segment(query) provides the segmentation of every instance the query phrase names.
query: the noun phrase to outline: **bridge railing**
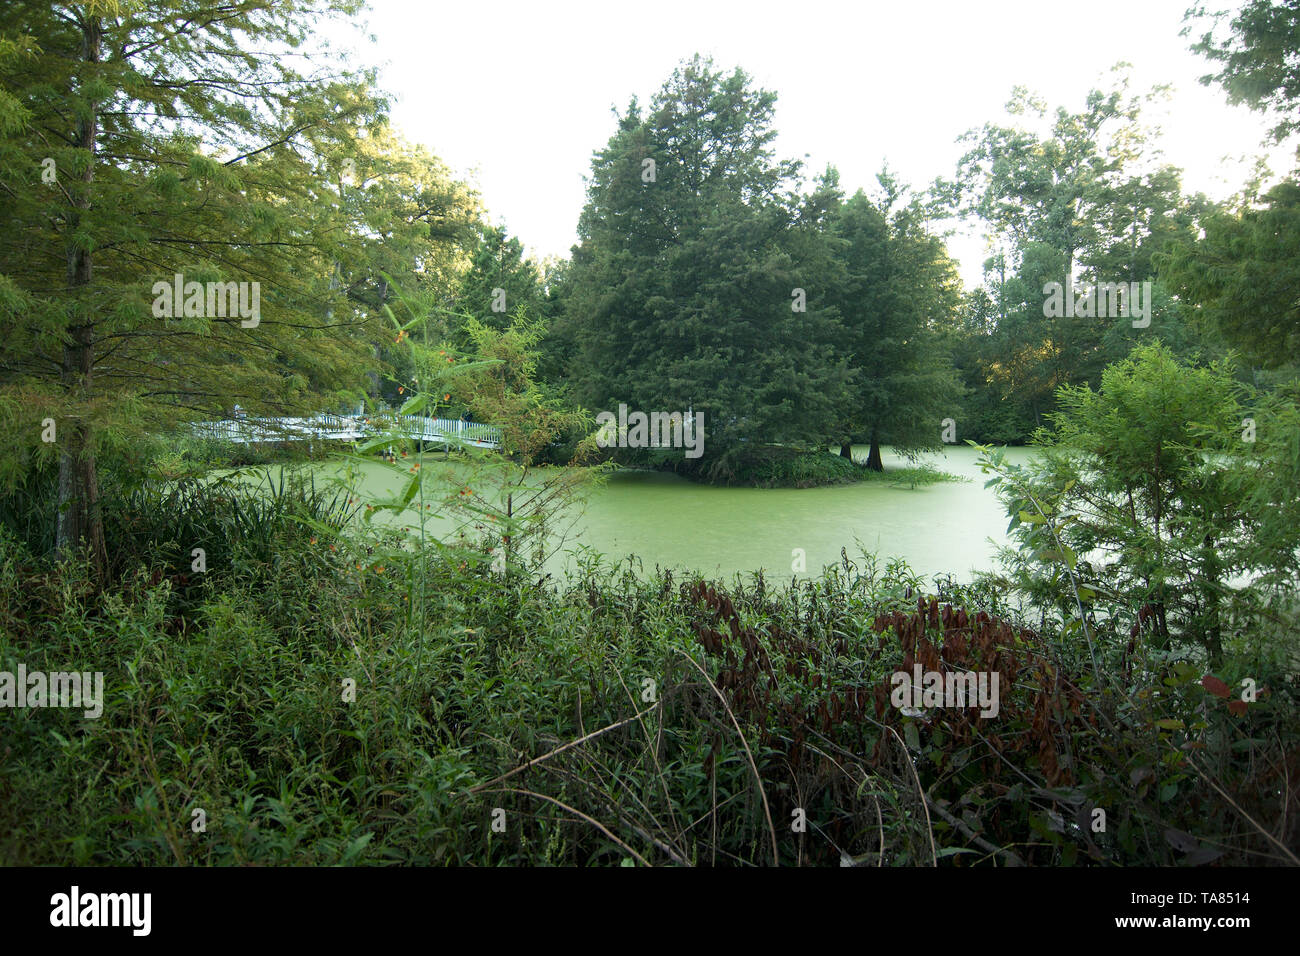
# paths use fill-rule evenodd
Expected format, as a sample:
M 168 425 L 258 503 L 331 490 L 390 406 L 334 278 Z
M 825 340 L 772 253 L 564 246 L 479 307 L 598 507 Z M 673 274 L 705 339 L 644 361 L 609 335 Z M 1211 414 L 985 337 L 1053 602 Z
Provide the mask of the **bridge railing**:
M 466 440 L 500 442 L 500 429 L 489 424 L 472 422 L 456 419 L 426 418 L 422 416 L 407 415 L 396 417 L 400 429 L 405 429 L 421 434 L 440 435 L 446 437 L 454 437 Z
M 378 413 L 368 418 L 322 414 L 307 418 L 241 418 L 229 420 L 193 423 L 192 430 L 201 436 L 240 443 L 286 441 L 318 438 L 351 440 L 372 436 L 393 430 L 408 437 L 424 441 L 450 443 L 470 443 L 482 446 L 494 446 L 500 443 L 501 430 L 493 425 L 453 419 L 428 418 L 423 416 Z

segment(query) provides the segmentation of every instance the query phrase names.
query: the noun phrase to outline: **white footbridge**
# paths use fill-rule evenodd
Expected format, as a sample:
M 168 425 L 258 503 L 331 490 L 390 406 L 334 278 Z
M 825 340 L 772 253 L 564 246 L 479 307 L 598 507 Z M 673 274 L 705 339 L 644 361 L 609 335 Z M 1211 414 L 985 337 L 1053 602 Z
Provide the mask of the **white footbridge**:
M 242 444 L 268 442 L 328 440 L 357 441 L 390 434 L 435 445 L 452 446 L 468 445 L 481 448 L 496 448 L 500 441 L 500 430 L 494 426 L 480 423 L 420 416 L 377 413 L 371 416 L 346 416 L 323 414 L 305 418 L 259 418 L 239 417 L 229 420 L 193 423 L 192 428 L 200 437 Z

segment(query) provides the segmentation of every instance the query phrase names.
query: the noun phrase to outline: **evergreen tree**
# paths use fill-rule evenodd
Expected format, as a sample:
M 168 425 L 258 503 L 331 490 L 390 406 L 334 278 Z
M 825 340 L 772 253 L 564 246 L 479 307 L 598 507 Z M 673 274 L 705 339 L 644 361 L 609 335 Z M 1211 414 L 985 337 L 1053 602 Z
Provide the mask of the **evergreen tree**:
M 1273 115 L 1277 121 L 1271 134 L 1278 143 L 1300 130 L 1300 120 L 1296 119 L 1296 106 L 1300 98 L 1300 6 L 1297 0 L 1246 0 L 1236 11 L 1207 12 L 1203 5 L 1187 10 L 1183 35 L 1189 35 L 1197 25 L 1208 27 L 1191 49 L 1220 65 L 1219 72 L 1201 77 L 1202 84 L 1219 83 L 1226 92 L 1230 103 L 1244 104 L 1257 111 Z M 1215 33 L 1226 19 L 1228 27 L 1227 36 Z
M 1200 320 L 1261 367 L 1272 368 L 1300 363 L 1300 303 L 1295 292 L 1300 285 L 1300 184 L 1290 179 L 1269 190 L 1260 208 L 1246 208 L 1236 212 L 1225 209 L 1205 219 L 1203 239 L 1178 243 L 1160 260 L 1164 274 L 1179 296 L 1196 309 Z
M 840 266 L 831 300 L 839 314 L 842 333 L 838 343 L 854 376 L 848 397 L 837 418 L 842 455 L 848 457 L 852 441 L 869 442 L 868 467 L 882 471 L 881 445 L 885 442 L 906 453 L 940 447 L 944 419 L 958 415 L 960 390 L 942 331 L 956 319 L 961 284 L 940 240 L 927 232 L 918 202 L 903 203 L 907 191 L 887 171 L 878 176 L 883 195 L 876 206 L 861 190 L 843 204 L 830 229 L 837 240 L 837 258 Z
M 798 163 L 772 158 L 774 94 L 753 88 L 743 70 L 724 75 L 698 56 L 678 68 L 644 115 L 634 99 L 606 147 L 596 154 L 570 275 L 569 308 L 579 352 L 574 367 L 581 400 L 592 409 L 610 409 L 625 401 L 632 409 L 705 413 L 707 475 L 730 478 L 744 442 L 755 452 L 763 444 L 825 445 L 848 372 L 831 351 L 833 319 L 819 273 L 825 256 L 818 237 L 834 198 L 825 189 L 801 196 L 797 185 Z
M 357 0 L 318 0 L 273 5 L 255 0 L 159 0 L 122 4 L 100 0 L 74 5 L 15 0 L 0 8 L 0 175 L 0 304 L 7 332 L 0 347 L 0 400 L 4 407 L 7 470 L 12 478 L 32 456 L 58 456 L 60 508 L 56 541 L 62 550 L 86 541 L 99 567 L 106 561 L 95 457 L 107 444 L 185 416 L 221 414 L 239 402 L 251 410 L 299 408 L 313 398 L 323 401 L 353 380 L 363 345 L 353 333 L 358 320 L 331 285 L 348 236 L 323 169 L 326 158 L 355 155 L 356 131 L 383 114 L 367 75 L 321 70 L 302 49 L 321 15 L 356 13 Z M 158 291 L 178 275 L 187 283 L 242 283 L 251 307 L 253 282 L 260 288 L 258 315 L 219 315 L 206 304 L 161 303 Z M 55 420 L 55 442 L 42 442 L 45 418 Z
M 546 319 L 546 294 L 540 269 L 533 261 L 525 256 L 523 245 L 517 237 L 510 236 L 504 226 L 487 226 L 482 229 L 472 253 L 468 270 L 461 280 L 456 297 L 457 310 L 476 319 L 483 325 L 500 330 L 508 328 L 515 310 L 522 307 L 534 321 Z M 460 331 L 457 339 L 467 346 L 470 340 L 467 332 Z

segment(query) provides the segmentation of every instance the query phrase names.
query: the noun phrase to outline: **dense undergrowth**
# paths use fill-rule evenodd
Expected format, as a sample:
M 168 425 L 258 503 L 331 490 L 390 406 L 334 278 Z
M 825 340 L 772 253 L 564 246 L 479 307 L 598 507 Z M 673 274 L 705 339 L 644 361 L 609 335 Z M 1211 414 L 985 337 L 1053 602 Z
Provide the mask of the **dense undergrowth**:
M 752 445 L 738 444 L 716 457 L 694 459 L 656 449 L 620 453 L 619 459 L 623 465 L 670 471 L 700 483 L 730 486 L 769 488 L 785 487 L 802 488 L 867 481 L 882 481 L 914 487 L 938 482 L 962 480 L 929 464 L 915 464 L 878 471 L 868 467 L 865 462 L 846 458 L 827 449 L 810 450 L 778 445 Z
M 927 464 L 892 468 L 887 472 L 877 471 L 868 467 L 862 462 L 849 460 L 838 455 L 822 452 L 809 452 L 800 454 L 758 460 L 737 471 L 736 483 L 760 488 L 787 487 L 801 488 L 861 481 L 882 481 L 910 487 L 960 479 Z
M 1094 623 L 1097 654 L 1035 620 L 997 580 L 926 585 L 902 566 L 844 559 L 818 578 L 777 585 L 760 577 L 724 584 L 591 562 L 565 586 L 450 554 L 417 556 L 357 537 L 322 533 L 347 522 L 350 504 L 293 481 L 266 495 L 222 485 L 142 486 L 124 517 L 108 521 L 121 564 L 101 591 L 75 562 L 52 564 L 7 530 L 0 539 L 0 669 L 104 671 L 103 717 L 52 708 L 0 713 L 0 862 L 8 864 L 624 864 L 1098 865 L 1294 863 L 1300 825 L 1300 731 L 1294 678 L 1238 655 L 1209 679 L 1194 653 L 1150 649 L 1136 619 Z M 976 709 L 931 710 L 910 717 L 891 705 L 889 675 L 919 662 L 927 669 L 997 671 L 1002 689 L 999 715 L 981 720 Z M 1249 706 L 1220 696 L 1248 675 L 1260 685 Z M 201 539 L 208 549 L 207 572 L 192 572 L 188 544 Z

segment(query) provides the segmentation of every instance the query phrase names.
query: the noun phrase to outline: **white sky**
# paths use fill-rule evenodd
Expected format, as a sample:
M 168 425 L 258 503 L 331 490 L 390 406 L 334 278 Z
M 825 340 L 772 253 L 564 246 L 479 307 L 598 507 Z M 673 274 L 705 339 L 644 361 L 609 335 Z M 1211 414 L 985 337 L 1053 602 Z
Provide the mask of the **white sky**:
M 479 188 L 492 219 L 506 224 L 535 256 L 566 255 L 575 238 L 591 156 L 615 130 L 611 107 L 623 108 L 634 93 L 646 104 L 680 60 L 700 51 L 725 70 L 740 66 L 777 95 L 778 155 L 803 157 L 813 173 L 834 162 L 846 192 L 872 187 L 882 162 L 918 189 L 940 175 L 951 177 L 963 148 L 954 141 L 969 128 L 1007 120 L 1003 108 L 1017 83 L 1074 112 L 1117 60 L 1134 64 L 1132 93 L 1163 83 L 1175 86 L 1164 116 L 1147 112 L 1145 119 L 1162 127 L 1165 159 L 1184 169 L 1184 189 L 1224 199 L 1243 185 L 1269 122 L 1241 107 L 1229 107 L 1220 88 L 1195 82 L 1212 67 L 1179 34 L 1188 0 L 982 0 L 799 0 L 650 0 L 646 3 L 576 0 L 434 3 L 427 0 L 372 0 L 367 29 L 377 43 L 357 38 L 358 60 L 382 66 L 381 85 L 396 97 L 393 119 L 406 138 L 423 143 Z M 978 283 L 985 244 L 977 237 L 957 237 L 948 245 L 968 286 Z M 1271 164 L 1275 172 L 1288 172 L 1293 153 L 1280 149 Z

